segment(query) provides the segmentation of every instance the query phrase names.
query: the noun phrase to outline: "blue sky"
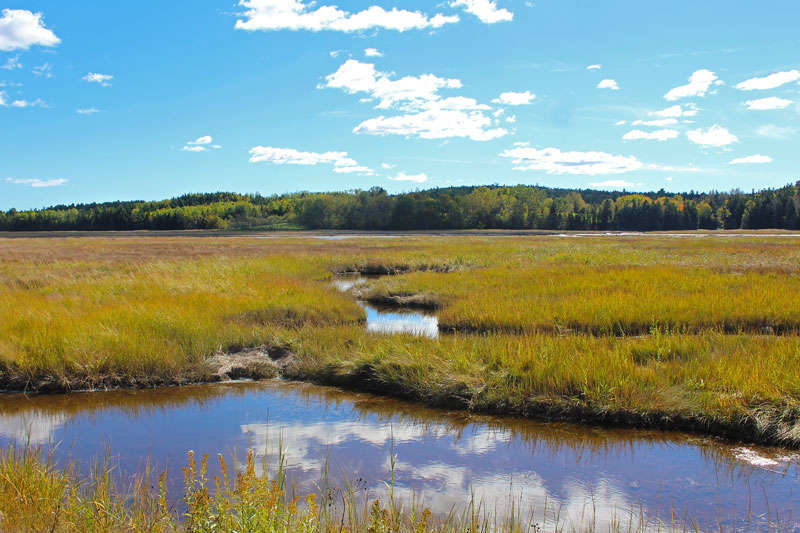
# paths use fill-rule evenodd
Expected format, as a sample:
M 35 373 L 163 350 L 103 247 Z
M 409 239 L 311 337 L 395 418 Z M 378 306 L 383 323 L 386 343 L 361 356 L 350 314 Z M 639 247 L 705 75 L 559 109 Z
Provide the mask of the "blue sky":
M 224 190 L 267 194 L 306 190 L 344 190 L 379 185 L 391 191 L 470 184 L 536 184 L 561 187 L 673 191 L 777 187 L 800 179 L 797 152 L 800 124 L 800 4 L 792 0 L 756 3 L 747 1 L 657 2 L 561 0 L 444 0 L 438 3 L 412 0 L 233 0 L 108 2 L 0 0 L 0 209 L 41 207 L 52 204 L 127 199 L 160 199 L 185 193 Z

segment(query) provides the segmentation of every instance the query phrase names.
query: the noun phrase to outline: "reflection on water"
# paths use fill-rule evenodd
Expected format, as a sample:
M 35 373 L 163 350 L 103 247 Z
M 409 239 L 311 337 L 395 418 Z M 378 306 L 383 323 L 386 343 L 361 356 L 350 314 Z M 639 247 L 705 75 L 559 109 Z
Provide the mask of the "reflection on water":
M 439 337 L 438 318 L 434 312 L 426 310 L 418 310 L 390 308 L 376 305 L 365 302 L 359 302 L 366 311 L 366 328 L 368 332 L 387 334 L 407 334 L 424 337 L 435 338 Z M 343 293 L 349 291 L 357 286 L 366 282 L 368 278 L 356 273 L 336 275 L 331 281 L 332 286 Z
M 367 322 L 366 327 L 368 332 L 391 334 L 402 333 L 432 338 L 436 338 L 439 334 L 438 319 L 434 314 L 419 311 L 397 310 L 390 310 L 363 303 L 367 316 Z
M 62 443 L 55 451 L 61 461 L 68 453 L 85 465 L 110 443 L 120 473 L 135 474 L 149 455 L 161 468 L 169 464 L 169 486 L 174 495 L 180 492 L 187 450 L 200 454 L 235 453 L 243 459 L 250 445 L 261 456 L 281 443 L 298 491 L 314 490 L 328 470 L 332 486 L 363 477 L 369 489 L 362 496 L 372 498 L 386 493 L 382 481 L 389 478 L 392 453 L 396 458 L 396 496 L 422 501 L 443 514 L 468 502 L 473 493 L 487 509 L 503 512 L 511 499 L 542 521 L 544 516 L 576 527 L 590 519 L 603 529 L 616 514 L 655 525 L 655 519 L 668 520 L 671 509 L 694 518 L 705 529 L 748 530 L 779 516 L 785 530 L 800 529 L 800 517 L 791 514 L 800 475 L 800 465 L 793 451 L 727 444 L 719 440 L 661 431 L 625 430 L 470 415 L 431 410 L 395 400 L 282 381 L 235 383 L 166 389 L 26 397 L 21 395 L 0 395 L 0 445 L 31 436 L 32 443 Z

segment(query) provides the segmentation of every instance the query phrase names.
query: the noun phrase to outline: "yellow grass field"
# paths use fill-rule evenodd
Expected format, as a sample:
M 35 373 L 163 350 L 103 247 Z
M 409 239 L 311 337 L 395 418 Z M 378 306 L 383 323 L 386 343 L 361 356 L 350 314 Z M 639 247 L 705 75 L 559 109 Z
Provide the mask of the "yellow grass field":
M 300 235 L 274 238 L 230 237 L 108 237 L 0 239 L 0 388 L 41 391 L 176 384 L 215 379 L 207 363 L 212 356 L 258 346 L 278 348 L 293 355 L 279 372 L 288 377 L 387 393 L 432 404 L 506 414 L 688 429 L 770 443 L 800 444 L 800 241 L 792 237 L 667 237 L 429 236 L 327 240 Z M 393 272 L 370 282 L 360 291 L 365 299 L 437 306 L 443 333 L 438 339 L 366 333 L 364 312 L 352 295 L 338 292 L 327 282 L 336 271 Z

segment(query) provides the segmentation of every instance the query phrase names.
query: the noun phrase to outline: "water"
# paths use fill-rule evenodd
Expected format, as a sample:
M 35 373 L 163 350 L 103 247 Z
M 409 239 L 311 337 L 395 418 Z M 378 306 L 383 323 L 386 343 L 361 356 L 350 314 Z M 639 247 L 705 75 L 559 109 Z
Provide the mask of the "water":
M 545 516 L 576 525 L 590 515 L 597 526 L 610 523 L 614 515 L 645 521 L 654 527 L 656 518 L 667 520 L 671 509 L 694 518 L 704 529 L 753 530 L 767 523 L 767 511 L 773 524 L 779 517 L 785 531 L 800 531 L 800 515 L 792 514 L 800 479 L 800 462 L 793 451 L 739 445 L 674 432 L 627 430 L 443 412 L 395 400 L 278 380 L 256 383 L 234 383 L 151 390 L 102 392 L 36 396 L 0 395 L 0 446 L 15 441 L 47 446 L 59 443 L 54 454 L 62 462 L 68 455 L 86 467 L 111 446 L 112 460 L 123 477 L 139 472 L 148 456 L 160 467 L 169 466 L 168 486 L 173 497 L 180 494 L 187 450 L 199 453 L 238 455 L 240 464 L 251 445 L 261 458 L 268 449 L 275 453 L 280 438 L 297 492 L 315 490 L 327 465 L 332 486 L 361 478 L 360 494 L 369 498 L 385 495 L 392 453 L 396 456 L 396 495 L 409 502 L 413 495 L 440 514 L 465 505 L 473 494 L 489 509 L 505 512 L 511 496 L 543 524 Z
M 380 306 L 365 302 L 359 302 L 366 311 L 366 330 L 372 333 L 389 334 L 408 334 L 436 339 L 439 335 L 438 319 L 434 312 L 427 310 L 421 310 Z M 332 286 L 338 290 L 344 292 L 350 291 L 359 285 L 366 282 L 369 278 L 359 274 L 342 274 L 336 276 L 331 282 Z

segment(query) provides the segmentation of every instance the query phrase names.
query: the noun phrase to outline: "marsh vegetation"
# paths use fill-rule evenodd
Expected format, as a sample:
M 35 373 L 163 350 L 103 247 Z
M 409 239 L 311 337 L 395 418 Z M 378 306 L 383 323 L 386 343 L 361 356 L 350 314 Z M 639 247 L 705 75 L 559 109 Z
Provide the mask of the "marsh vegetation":
M 184 384 L 225 379 L 233 374 L 220 371 L 220 361 L 248 353 L 232 377 L 283 377 L 396 396 L 430 405 L 485 413 L 630 426 L 680 429 L 754 442 L 792 446 L 800 445 L 800 242 L 790 238 L 767 237 L 678 239 L 667 237 L 409 237 L 401 239 L 320 240 L 299 235 L 279 238 L 208 238 L 152 237 L 53 239 L 0 239 L 0 388 L 17 391 L 66 391 Z M 370 332 L 359 298 L 390 306 L 435 309 L 439 336 Z M 72 487 L 68 471 L 30 466 L 47 463 L 45 457 L 8 450 L 4 468 L 45 476 L 35 483 Z M 382 274 L 344 292 L 330 283 L 342 272 Z M 314 507 L 302 505 L 296 520 L 305 520 Z

